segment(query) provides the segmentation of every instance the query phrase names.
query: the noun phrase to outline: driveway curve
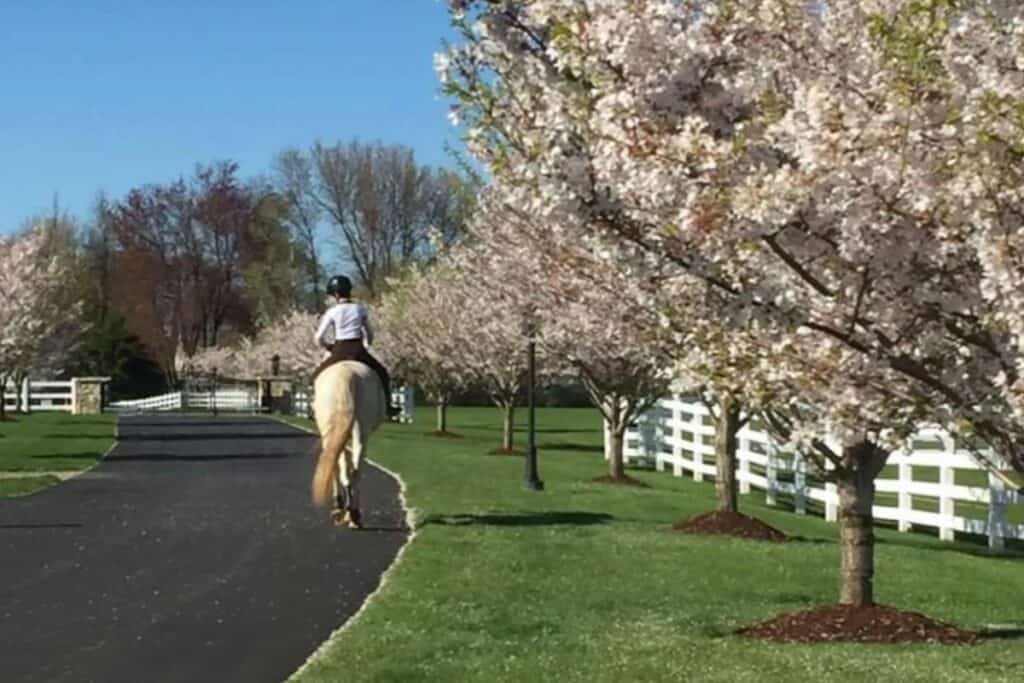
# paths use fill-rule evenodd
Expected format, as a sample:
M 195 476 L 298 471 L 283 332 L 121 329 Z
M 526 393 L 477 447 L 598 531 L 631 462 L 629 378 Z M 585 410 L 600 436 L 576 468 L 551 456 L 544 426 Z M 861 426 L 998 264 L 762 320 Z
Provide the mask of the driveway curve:
M 397 482 L 373 467 L 363 475 L 364 531 L 337 531 L 308 502 L 314 438 L 280 423 L 261 418 L 166 415 L 123 418 L 117 446 L 97 468 L 58 486 L 24 498 L 0 501 L 0 679 L 10 682 L 279 682 L 295 671 L 330 634 L 359 609 L 407 539 Z

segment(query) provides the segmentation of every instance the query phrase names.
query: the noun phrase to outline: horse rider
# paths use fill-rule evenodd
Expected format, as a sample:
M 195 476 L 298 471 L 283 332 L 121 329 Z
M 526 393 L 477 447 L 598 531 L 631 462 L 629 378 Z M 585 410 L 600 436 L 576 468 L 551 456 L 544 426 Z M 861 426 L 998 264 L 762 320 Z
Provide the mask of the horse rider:
M 334 297 L 336 303 L 324 313 L 315 335 L 315 343 L 329 350 L 331 354 L 322 361 L 313 374 L 313 381 L 325 369 L 335 363 L 348 360 L 360 362 L 368 366 L 378 374 L 384 388 L 388 416 L 393 417 L 400 412 L 398 408 L 391 405 L 390 377 L 385 367 L 367 350 L 366 346 L 373 344 L 373 330 L 370 324 L 366 307 L 352 300 L 352 284 L 348 277 L 338 275 L 331 278 L 327 284 L 327 294 Z M 333 328 L 333 335 L 328 334 Z

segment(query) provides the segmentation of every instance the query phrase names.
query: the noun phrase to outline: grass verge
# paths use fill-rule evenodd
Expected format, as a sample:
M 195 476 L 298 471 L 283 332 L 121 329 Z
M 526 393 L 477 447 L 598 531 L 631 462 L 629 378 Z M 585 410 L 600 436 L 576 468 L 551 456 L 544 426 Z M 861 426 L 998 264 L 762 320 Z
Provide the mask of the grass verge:
M 28 415 L 13 415 L 14 420 L 0 422 L 0 497 L 30 493 L 57 483 L 59 478 L 48 473 L 65 473 L 81 471 L 94 466 L 115 441 L 116 416 L 109 415 L 87 416 L 74 416 L 63 413 L 35 413 Z M 16 478 L 3 477 L 5 473 L 18 473 Z M 23 476 L 38 472 L 39 476 Z
M 714 508 L 713 486 L 651 472 L 630 472 L 651 488 L 615 487 L 589 481 L 602 472 L 600 422 L 591 410 L 544 410 L 539 412 L 540 471 L 547 490 L 536 494 L 521 487 L 523 461 L 486 456 L 500 440 L 499 415 L 489 409 L 453 409 L 449 415 L 451 429 L 465 437 L 457 441 L 423 436 L 432 414 L 416 425 L 387 425 L 371 442 L 371 457 L 403 476 L 419 530 L 390 579 L 356 624 L 299 677 L 299 681 L 679 681 L 759 681 L 819 680 L 982 681 L 1018 680 L 1024 665 L 1024 614 L 1016 597 L 1024 593 L 1024 558 L 992 558 L 976 545 L 941 543 L 929 537 L 879 530 L 876 569 L 878 601 L 970 628 L 1005 626 L 1004 637 L 974 647 L 929 645 L 779 644 L 752 641 L 733 635 L 736 629 L 781 614 L 836 600 L 838 556 L 835 525 L 764 506 L 757 494 L 741 498 L 741 509 L 802 540 L 782 544 L 670 534 L 673 521 Z

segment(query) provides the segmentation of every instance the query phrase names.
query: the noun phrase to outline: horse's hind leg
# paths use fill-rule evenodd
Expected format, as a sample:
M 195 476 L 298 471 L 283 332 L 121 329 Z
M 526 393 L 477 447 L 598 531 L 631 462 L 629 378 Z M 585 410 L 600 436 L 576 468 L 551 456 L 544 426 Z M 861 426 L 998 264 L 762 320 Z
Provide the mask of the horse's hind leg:
M 336 506 L 331 515 L 331 521 L 334 526 L 352 528 L 361 528 L 361 516 L 358 509 L 358 469 L 353 466 L 353 457 L 351 448 L 346 448 L 339 457 L 338 477 L 335 483 L 336 499 Z
M 350 528 L 362 528 L 360 501 L 361 462 L 365 456 L 365 444 L 362 431 L 357 424 L 354 430 L 346 464 L 346 469 L 348 477 L 347 497 L 348 509 L 348 519 Z
M 351 483 L 349 477 L 349 449 L 345 447 L 339 455 L 338 460 L 338 475 L 335 481 L 335 507 L 330 518 L 333 525 L 337 527 L 349 526 L 349 513 L 351 506 Z

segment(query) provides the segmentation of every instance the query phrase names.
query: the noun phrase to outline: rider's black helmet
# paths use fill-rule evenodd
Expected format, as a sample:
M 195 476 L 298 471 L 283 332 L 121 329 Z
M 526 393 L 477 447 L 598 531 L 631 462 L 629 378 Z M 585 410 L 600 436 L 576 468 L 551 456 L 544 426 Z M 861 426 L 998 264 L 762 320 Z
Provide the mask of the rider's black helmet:
M 339 297 L 350 297 L 352 290 L 352 284 L 350 279 L 342 275 L 337 275 L 330 278 L 327 284 L 326 290 L 328 295 Z

